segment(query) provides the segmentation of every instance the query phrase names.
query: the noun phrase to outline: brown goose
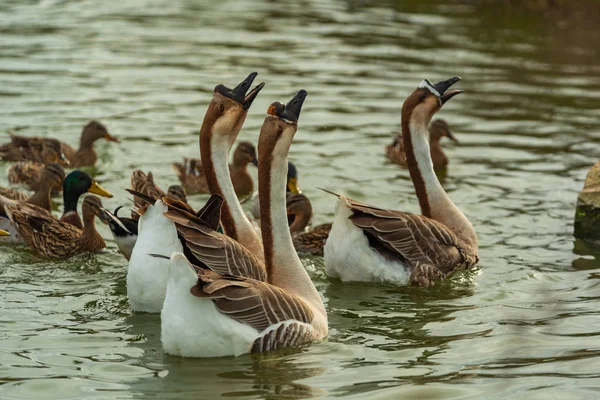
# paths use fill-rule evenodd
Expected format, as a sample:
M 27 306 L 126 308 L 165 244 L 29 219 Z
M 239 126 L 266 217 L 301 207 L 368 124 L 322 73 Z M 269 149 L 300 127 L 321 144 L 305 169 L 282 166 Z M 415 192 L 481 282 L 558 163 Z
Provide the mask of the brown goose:
M 50 163 L 45 166 L 42 172 L 37 191 L 31 196 L 11 188 L 0 187 L 0 195 L 10 199 L 24 201 L 50 211 L 52 207 L 51 202 L 51 193 L 52 191 L 62 187 L 63 181 L 65 177 L 65 173 L 63 168 L 60 164 L 54 163 Z
M 307 92 L 301 91 L 286 105 L 277 102 L 271 105 L 261 131 L 259 142 L 259 193 L 261 204 L 261 218 L 266 264 L 267 282 L 251 278 L 235 265 L 233 273 L 224 273 L 221 263 L 215 263 L 214 251 L 219 248 L 217 235 L 199 220 L 169 210 L 166 216 L 174 221 L 180 234 L 184 236 L 190 249 L 195 250 L 208 268 L 193 267 L 182 253 L 174 253 L 171 257 L 166 295 L 161 314 L 161 339 L 165 353 L 191 357 L 212 357 L 238 355 L 251 352 L 262 352 L 302 345 L 325 338 L 328 332 L 327 315 L 321 298 L 295 252 L 287 223 L 285 197 L 287 154 L 297 127 L 297 120 Z
M 448 164 L 448 159 L 441 146 L 440 141 L 442 137 L 447 137 L 454 142 L 458 142 L 446 120 L 442 119 L 436 119 L 429 125 L 429 135 L 430 153 L 434 169 L 438 169 L 445 168 Z M 401 132 L 394 139 L 392 144 L 386 146 L 386 154 L 392 163 L 398 164 L 404 167 L 408 167 L 407 160 Z
M 254 145 L 246 141 L 242 141 L 238 145 L 234 152 L 233 161 L 229 166 L 231 178 L 235 192 L 238 197 L 243 197 L 253 192 L 253 183 L 252 178 L 247 169 L 248 164 L 257 165 L 256 152 Z M 200 159 L 184 158 L 183 163 L 173 163 L 174 168 L 181 183 L 189 194 L 204 193 L 208 193 L 209 189 Z
M 446 91 L 461 78 L 457 77 L 434 84 L 425 79 L 405 101 L 402 108 L 402 135 L 410 173 L 423 215 L 383 209 L 358 202 L 339 196 L 332 228 L 324 250 L 327 275 L 346 281 L 360 281 L 389 282 L 401 284 L 411 283 L 429 285 L 459 269 L 472 267 L 479 260 L 477 236 L 472 224 L 453 202 L 441 186 L 434 172 L 427 136 L 427 128 L 432 116 L 450 99 L 463 91 L 459 90 Z
M 258 84 L 253 90 L 249 90 L 258 73 L 253 72 L 241 83 L 232 90 L 222 85 L 215 87 L 212 100 L 205 115 L 199 137 L 202 166 L 210 192 L 220 194 L 224 199 L 221 216 L 222 225 L 226 234 L 243 245 L 262 261 L 264 257 L 261 240 L 243 210 L 236 194 L 231 178 L 230 170 L 227 163 L 229 152 L 245 120 L 249 108 L 265 83 Z

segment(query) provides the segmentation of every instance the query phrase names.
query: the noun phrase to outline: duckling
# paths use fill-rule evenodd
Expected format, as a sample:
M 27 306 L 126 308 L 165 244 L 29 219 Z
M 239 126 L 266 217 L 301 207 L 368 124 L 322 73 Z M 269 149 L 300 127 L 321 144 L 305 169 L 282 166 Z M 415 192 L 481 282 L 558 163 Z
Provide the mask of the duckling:
M 52 138 L 32 137 L 20 136 L 9 132 L 12 141 L 0 146 L 0 158 L 5 161 L 33 161 L 39 164 L 44 164 L 57 162 L 63 165 L 69 165 L 69 161 L 65 157 L 61 148 L 61 143 L 57 140 Z
M 235 192 L 238 197 L 243 197 L 253 192 L 253 182 L 247 168 L 250 163 L 257 167 L 257 161 L 256 150 L 253 144 L 247 141 L 243 141 L 238 144 L 233 156 L 233 161 L 229 166 L 231 178 Z M 184 158 L 183 164 L 177 162 L 172 164 L 176 172 L 178 177 L 188 194 L 204 193 L 208 193 L 209 190 L 204 173 L 201 160 L 197 159 Z
M 440 143 L 441 137 L 447 137 L 454 142 L 458 142 L 457 138 L 455 137 L 446 120 L 442 119 L 436 119 L 430 124 L 429 129 L 430 152 L 433 165 L 435 169 L 441 169 L 447 166 L 449 161 L 442 148 Z M 394 139 L 393 143 L 386 146 L 386 154 L 392 163 L 398 164 L 404 167 L 408 166 L 401 133 L 398 133 Z
M 62 187 L 63 180 L 65 179 L 65 173 L 63 167 L 57 163 L 51 163 L 46 165 L 42 171 L 37 190 L 31 197 L 25 193 L 16 190 L 11 188 L 0 187 L 0 195 L 13 200 L 25 201 L 45 209 L 51 212 L 51 192 L 56 189 Z
M 54 218 L 30 212 L 29 207 L 23 207 L 24 203 L 18 203 L 14 205 L 7 205 L 5 209 L 8 216 L 13 221 L 18 232 L 27 245 L 43 256 L 56 259 L 62 259 L 86 252 L 96 252 L 106 247 L 104 240 L 95 227 L 94 219 L 102 210 L 102 202 L 97 196 L 89 195 L 84 200 L 82 206 L 83 222 L 83 230 L 65 222 L 58 221 Z

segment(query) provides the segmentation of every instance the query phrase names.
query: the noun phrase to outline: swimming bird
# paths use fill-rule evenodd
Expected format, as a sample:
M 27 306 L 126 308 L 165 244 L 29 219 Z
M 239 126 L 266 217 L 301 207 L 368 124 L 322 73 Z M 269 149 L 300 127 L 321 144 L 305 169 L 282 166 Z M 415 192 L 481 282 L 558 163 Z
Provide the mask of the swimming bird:
M 435 169 L 445 168 L 448 164 L 448 159 L 441 146 L 440 142 L 441 138 L 446 137 L 455 142 L 459 142 L 458 141 L 449 126 L 446 120 L 442 119 L 436 119 L 429 125 L 429 136 L 430 154 L 434 168 Z M 407 167 L 407 161 L 401 132 L 396 135 L 392 144 L 386 146 L 386 154 L 392 163 L 398 164 L 404 167 Z
M 163 259 L 149 256 L 159 249 L 164 256 L 183 251 L 174 223 L 163 216 L 173 204 L 180 204 L 156 191 L 145 193 L 133 190 L 127 190 L 135 196 L 151 205 L 141 206 L 142 214 L 138 227 L 138 237 L 129 261 L 127 278 L 128 298 L 133 311 L 160 312 L 166 291 L 166 278 L 169 262 Z M 257 73 L 252 73 L 232 91 L 221 84 L 215 88 L 212 100 L 207 110 L 200 134 L 201 157 L 209 186 L 212 190 L 226 193 L 233 207 L 239 207 L 239 211 L 234 208 L 238 215 L 243 213 L 229 177 L 229 170 L 227 159 L 230 147 L 235 140 L 250 106 L 264 85 L 263 82 L 249 91 Z M 186 204 L 183 205 L 189 214 L 200 218 L 211 211 L 210 205 L 215 203 L 208 203 L 205 207 L 197 213 Z M 251 254 L 242 260 L 252 260 L 264 270 L 264 265 Z M 222 240 L 228 245 L 223 247 L 228 250 L 236 240 L 228 238 Z M 229 231 L 234 231 L 233 224 L 230 213 Z M 257 238 L 261 254 L 262 245 Z M 213 165 L 213 155 L 216 159 Z
M 61 188 L 65 177 L 65 173 L 63 167 L 57 163 L 51 163 L 44 166 L 38 187 L 35 193 L 30 196 L 23 192 L 7 187 L 0 187 L 0 195 L 10 199 L 28 202 L 35 205 L 50 211 L 52 207 L 51 200 L 51 191 Z
M 15 223 L 5 211 L 5 207 L 8 205 L 15 207 L 17 204 L 21 204 L 20 209 L 27 209 L 28 214 L 44 219 L 48 218 L 63 222 L 69 223 L 79 229 L 83 229 L 83 223 L 77 211 L 77 205 L 80 196 L 87 192 L 110 198 L 112 194 L 104 189 L 84 171 L 76 170 L 68 174 L 63 183 L 63 192 L 64 208 L 62 216 L 58 219 L 50 211 L 32 204 L 10 199 L 0 195 L 0 229 L 8 230 L 11 234 L 10 238 L 7 238 L 9 243 L 22 243 L 22 238 L 18 233 L 15 227 Z
M 22 161 L 11 164 L 8 170 L 7 176 L 10 184 L 19 184 L 24 185 L 27 189 L 35 192 L 39 190 L 44 181 L 43 177 L 42 177 L 45 166 L 45 164 L 33 161 Z M 62 184 L 61 186 L 52 190 L 52 196 L 58 195 L 62 189 Z M 62 166 L 59 162 L 58 164 Z
M 235 192 L 238 197 L 244 196 L 252 192 L 253 188 L 253 181 L 247 167 L 249 163 L 257 166 L 256 150 L 253 144 L 247 141 L 241 141 L 235 149 L 233 156 L 233 161 L 229 166 L 231 178 Z M 184 158 L 183 162 L 177 162 L 172 164 L 183 186 L 189 194 L 205 193 L 209 192 L 208 184 L 202 167 L 202 163 L 200 159 L 188 158 Z
M 11 142 L 0 145 L 0 158 L 5 161 L 32 161 L 38 164 L 44 164 L 57 162 L 63 165 L 70 165 L 62 151 L 61 144 L 58 140 L 51 138 L 29 137 L 17 135 L 10 133 Z M 14 184 L 19 182 L 10 182 Z
M 469 268 L 478 262 L 478 243 L 476 233 L 471 223 L 450 198 L 444 190 L 436 177 L 430 153 L 427 128 L 432 117 L 449 100 L 463 91 L 447 89 L 460 80 L 459 76 L 434 84 L 427 80 L 422 81 L 417 88 L 405 101 L 402 108 L 402 134 L 409 170 L 421 208 L 422 215 L 384 209 L 358 202 L 339 195 L 332 228 L 324 250 L 326 275 L 346 281 L 392 282 L 398 284 L 414 283 L 421 285 L 430 285 L 460 269 Z
M 131 174 L 130 183 L 132 189 L 134 190 L 150 196 L 151 198 L 158 199 L 167 195 L 174 199 L 187 203 L 186 190 L 180 185 L 173 185 L 168 188 L 168 192 L 166 193 L 154 182 L 153 175 L 150 171 L 146 174 L 139 169 L 134 169 Z M 146 203 L 140 200 L 138 197 L 134 196 L 134 204 L 138 209 L 144 206 Z M 133 212 L 131 217 L 137 220 L 140 216 Z
M 183 235 L 188 247 L 203 265 L 193 266 L 183 253 L 171 254 L 166 295 L 161 314 L 161 339 L 165 353 L 189 357 L 206 357 L 233 356 L 251 352 L 262 352 L 304 345 L 326 338 L 328 331 L 327 315 L 321 298 L 295 252 L 288 226 L 285 198 L 287 155 L 297 127 L 297 121 L 307 92 L 301 89 L 287 104 L 273 103 L 270 107 L 261 130 L 258 147 L 259 169 L 259 192 L 261 204 L 261 220 L 267 277 L 266 281 L 250 276 L 243 263 L 233 264 L 225 262 L 219 244 L 222 237 L 200 221 L 177 210 L 170 210 L 165 215 L 175 222 L 179 233 Z M 244 249 L 234 242 L 240 252 Z
M 102 207 L 101 199 L 90 194 L 84 200 L 82 205 L 83 229 L 78 228 L 68 223 L 56 220 L 50 216 L 34 212 L 24 203 L 18 203 L 10 205 L 5 205 L 5 211 L 10 219 L 14 224 L 19 235 L 27 245 L 43 256 L 50 258 L 62 259 L 86 252 L 97 252 L 105 247 L 105 243 L 102 237 L 96 230 L 94 220 L 95 216 L 99 214 Z
M 127 260 L 130 260 L 132 252 L 137 240 L 138 234 L 138 220 L 130 218 L 118 216 L 118 212 L 123 206 L 118 206 L 113 213 L 106 209 L 102 208 L 99 218 L 108 225 L 114 238 L 120 252 L 124 255 Z

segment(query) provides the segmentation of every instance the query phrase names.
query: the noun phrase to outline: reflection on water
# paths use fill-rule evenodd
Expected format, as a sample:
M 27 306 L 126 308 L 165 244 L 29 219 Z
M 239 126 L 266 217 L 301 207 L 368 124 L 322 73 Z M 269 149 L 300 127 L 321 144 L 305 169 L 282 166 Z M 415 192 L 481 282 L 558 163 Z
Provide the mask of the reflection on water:
M 125 192 L 133 166 L 152 171 L 163 188 L 175 181 L 170 162 L 198 154 L 197 132 L 215 83 L 234 83 L 254 69 L 267 84 L 250 111 L 240 139 L 256 141 L 268 104 L 305 88 L 309 93 L 291 155 L 299 170 L 301 187 L 313 202 L 316 224 L 333 218 L 333 198 L 314 188 L 325 187 L 380 206 L 419 211 L 407 171 L 387 162 L 383 149 L 399 128 L 401 100 L 423 79 L 462 75 L 465 93 L 448 104 L 438 116 L 448 120 L 461 143 L 444 146 L 450 161 L 443 185 L 479 231 L 481 264 L 477 270 L 462 273 L 433 288 L 346 284 L 324 278 L 322 258 L 303 259 L 328 307 L 331 334 L 328 342 L 289 352 L 229 359 L 196 360 L 165 356 L 160 345 L 160 316 L 130 313 L 126 296 L 126 264 L 111 241 L 106 253 L 50 263 L 21 248 L 3 248 L 0 257 L 0 399 L 166 398 L 297 398 L 338 397 L 352 399 L 418 398 L 595 397 L 592 388 L 599 371 L 598 245 L 572 239 L 574 204 L 587 170 L 598 159 L 600 78 L 597 24 L 559 25 L 550 14 L 505 10 L 472 2 L 362 1 L 242 2 L 200 3 L 191 0 L 115 2 L 45 0 L 24 2 L 10 0 L 0 3 L 0 131 L 55 136 L 75 145 L 85 120 L 101 119 L 123 143 L 98 143 L 99 164 L 90 171 L 117 196 L 104 202 L 107 209 L 129 204 Z M 193 196 L 192 202 L 199 206 L 207 196 Z M 99 226 L 102 235 L 111 237 L 106 227 Z

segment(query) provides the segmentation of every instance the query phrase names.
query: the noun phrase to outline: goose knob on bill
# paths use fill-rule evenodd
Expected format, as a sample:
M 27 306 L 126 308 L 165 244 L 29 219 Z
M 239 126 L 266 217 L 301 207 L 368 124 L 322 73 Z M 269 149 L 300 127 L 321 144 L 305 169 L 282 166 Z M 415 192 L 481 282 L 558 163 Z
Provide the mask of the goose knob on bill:
M 333 225 L 325 246 L 324 252 L 327 275 L 346 281 L 390 282 L 397 284 L 415 283 L 421 285 L 429 285 L 452 274 L 455 270 L 469 268 L 478 262 L 478 243 L 476 233 L 471 223 L 445 192 L 436 176 L 430 153 L 428 137 L 428 126 L 433 116 L 449 100 L 463 91 L 447 89 L 460 80 L 459 76 L 434 84 L 427 80 L 422 81 L 418 87 L 405 101 L 402 108 L 402 135 L 409 171 L 419 202 L 422 215 L 380 208 L 355 201 L 339 195 Z

